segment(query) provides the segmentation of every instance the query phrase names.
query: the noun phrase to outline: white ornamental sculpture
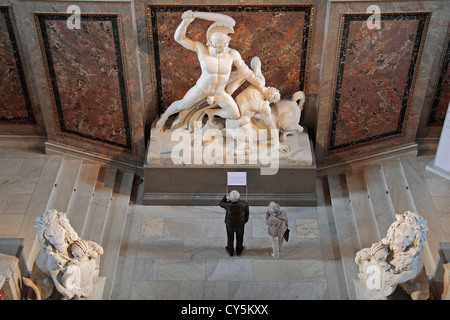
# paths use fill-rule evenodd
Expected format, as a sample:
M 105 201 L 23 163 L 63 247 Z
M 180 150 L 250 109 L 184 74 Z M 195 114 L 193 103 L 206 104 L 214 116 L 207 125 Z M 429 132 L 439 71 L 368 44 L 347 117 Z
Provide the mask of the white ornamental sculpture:
M 54 286 L 62 294 L 65 299 L 78 299 L 82 297 L 90 297 L 95 289 L 98 279 L 100 256 L 103 252 L 102 247 L 95 242 L 81 239 L 70 224 L 65 213 L 54 210 L 48 210 L 36 219 L 36 228 L 41 249 L 36 259 L 32 272 L 31 277 L 33 281 L 41 291 L 42 299 L 48 298 L 52 293 Z
M 302 132 L 303 128 L 299 125 L 301 110 L 305 101 L 305 94 L 300 91 L 293 94 L 292 101 L 284 100 L 280 101 L 280 94 L 278 89 L 271 87 L 266 87 L 264 77 L 261 71 L 261 60 L 257 57 L 253 57 L 250 68 L 246 65 L 238 51 L 229 47 L 230 34 L 234 33 L 235 20 L 231 17 L 218 13 L 185 11 L 182 15 L 182 21 L 176 30 L 174 37 L 177 42 L 187 49 L 197 53 L 202 73 L 194 86 L 190 88 L 182 99 L 172 103 L 162 115 L 155 127 L 161 132 L 166 131 L 166 123 L 170 116 L 178 114 L 171 126 L 171 130 L 186 130 L 190 132 L 202 128 L 223 129 L 236 140 L 241 136 L 247 136 L 252 129 L 251 136 L 264 129 L 268 130 L 269 134 L 264 131 L 264 137 L 255 136 L 254 142 L 270 140 L 282 150 L 287 152 L 288 148 L 284 145 L 279 144 L 279 131 L 283 131 L 282 142 L 287 134 Z M 206 45 L 198 41 L 194 41 L 186 36 L 188 26 L 197 18 L 214 22 L 208 27 Z M 232 95 L 246 80 L 250 83 L 249 87 L 242 91 L 235 99 Z M 249 153 L 249 149 L 238 145 L 235 150 L 235 154 Z M 201 141 L 195 141 L 195 145 L 200 145 L 209 138 L 204 136 Z M 205 116 L 209 117 L 207 122 L 204 126 L 202 121 Z M 232 71 L 233 65 L 237 70 Z
M 392 294 L 398 285 L 414 300 L 426 300 L 429 296 L 429 285 L 422 258 L 422 252 L 426 238 L 427 222 L 423 217 L 416 213 L 407 210 L 404 214 L 396 215 L 396 220 L 388 229 L 386 237 L 374 244 L 369 248 L 365 248 L 357 252 L 355 261 L 359 266 L 359 274 L 358 274 L 365 299 L 385 299 Z

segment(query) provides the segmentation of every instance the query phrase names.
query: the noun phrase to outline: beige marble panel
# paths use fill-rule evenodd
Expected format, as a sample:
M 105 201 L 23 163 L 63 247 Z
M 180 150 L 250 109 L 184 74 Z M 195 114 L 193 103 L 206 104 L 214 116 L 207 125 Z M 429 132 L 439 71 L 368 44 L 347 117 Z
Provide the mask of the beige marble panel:
M 433 178 L 426 178 L 426 182 L 428 186 L 431 196 L 436 197 L 450 197 L 450 181 L 443 178 L 437 177 Z
M 185 239 L 184 246 L 184 252 L 183 259 L 214 259 L 231 258 L 225 250 L 226 242 L 226 236 L 221 238 L 191 238 Z M 247 242 L 244 237 L 244 248 Z M 248 256 L 248 252 L 245 250 L 245 256 Z
M 180 286 L 180 281 L 162 280 L 164 281 L 133 281 L 131 289 L 130 300 L 176 300 L 179 298 Z
M 142 219 L 141 231 L 140 236 L 143 237 L 161 237 L 163 232 L 163 227 L 164 219 L 162 218 L 151 218 L 147 217 Z
M 159 259 L 158 265 L 157 276 L 157 280 L 205 280 L 205 267 L 206 263 L 205 260 L 177 259 Z
M 137 257 L 144 258 L 173 258 L 182 259 L 184 252 L 184 239 L 178 238 L 141 238 L 138 244 L 137 251 Z
M 227 236 L 226 231 L 226 227 L 223 216 L 222 218 L 216 219 L 208 219 L 207 224 L 207 237 L 210 238 L 220 238 L 218 237 L 226 238 Z
M 24 214 L 7 214 L 3 213 L 1 214 L 0 215 L 0 233 L 2 236 L 5 235 L 14 235 L 18 233 L 22 222 L 24 217 Z
M 231 259 L 206 259 L 206 280 L 211 281 L 253 281 L 253 262 L 251 259 L 241 258 L 235 258 Z
M 5 206 L 3 210 L 4 213 L 17 213 L 22 214 L 26 213 L 29 204 L 32 197 L 31 193 L 30 195 L 23 194 L 21 195 L 9 195 Z
M 279 285 L 279 295 L 280 299 L 285 300 L 322 300 L 328 298 L 328 289 L 326 283 L 302 282 L 280 282 Z
M 180 299 L 183 300 L 229 300 L 229 282 L 223 281 L 217 281 L 213 282 L 209 281 L 190 281 L 181 281 L 180 292 Z
M 319 238 L 319 230 L 318 223 L 317 219 L 296 219 L 296 231 L 299 239 L 304 238 L 308 239 Z
M 432 197 L 434 205 L 436 208 L 436 210 L 442 213 L 450 213 L 450 197 L 442 196 L 434 196 Z
M 253 262 L 254 270 L 253 268 L 254 278 L 255 281 L 300 281 L 302 280 L 300 264 L 298 260 L 254 260 Z
M 319 259 L 315 260 L 310 260 L 304 259 L 306 260 L 300 260 L 299 262 L 301 274 L 301 281 L 308 282 L 325 282 L 327 281 L 325 273 L 325 268 L 324 261 Z
M 315 238 L 313 239 L 290 239 L 289 242 L 285 243 L 283 249 L 282 253 L 280 253 L 280 259 L 290 259 L 294 260 L 307 259 L 323 259 L 322 248 L 321 243 L 319 238 Z
M 259 299 L 266 300 L 279 300 L 279 295 L 277 282 L 270 282 L 254 281 L 250 282 L 246 281 L 239 281 L 235 282 L 230 282 L 230 299 L 237 300 L 255 300 Z
M 248 221 L 251 221 L 251 236 L 254 238 L 267 238 L 269 237 L 268 232 L 268 225 L 267 227 L 265 218 L 254 218 Z
M 31 159 L 24 158 L 20 172 L 20 175 L 30 175 L 39 176 L 39 175 L 44 164 L 45 160 L 44 158 L 37 158 L 35 157 Z
M 20 173 L 20 169 L 23 163 L 24 159 L 0 159 L 0 175 L 16 175 Z
M 207 235 L 207 221 L 203 219 L 198 219 L 186 218 L 166 218 L 164 222 L 163 233 L 162 232 L 163 237 L 173 237 L 192 238 L 203 237 Z
M 19 176 L 8 175 L 4 176 L 0 176 L 0 193 L 5 194 L 31 194 L 33 193 L 37 183 L 39 177 L 31 176 Z
M 158 265 L 159 260 L 154 258 L 137 258 L 135 261 L 133 277 L 133 280 L 139 281 L 143 281 L 156 280 Z
M 0 213 L 2 213 L 7 201 L 9 196 L 6 194 L 0 194 Z

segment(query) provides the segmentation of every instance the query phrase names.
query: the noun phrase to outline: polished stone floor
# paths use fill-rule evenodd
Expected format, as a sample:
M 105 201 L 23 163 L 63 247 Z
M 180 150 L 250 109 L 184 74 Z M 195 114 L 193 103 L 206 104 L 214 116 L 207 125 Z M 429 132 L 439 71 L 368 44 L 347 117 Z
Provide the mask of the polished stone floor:
M 224 210 L 219 207 L 188 207 L 146 206 L 134 205 L 132 226 L 129 231 L 129 246 L 122 251 L 122 270 L 118 270 L 118 277 L 112 299 L 284 299 L 328 299 L 328 289 L 320 238 L 318 221 L 315 208 L 306 207 L 284 208 L 289 218 L 290 238 L 280 255 L 280 259 L 276 260 L 271 257 L 271 243 L 265 223 L 266 207 L 251 207 L 249 220 L 246 225 L 244 237 L 244 250 L 241 256 L 230 257 L 225 251 L 226 239 L 224 220 Z

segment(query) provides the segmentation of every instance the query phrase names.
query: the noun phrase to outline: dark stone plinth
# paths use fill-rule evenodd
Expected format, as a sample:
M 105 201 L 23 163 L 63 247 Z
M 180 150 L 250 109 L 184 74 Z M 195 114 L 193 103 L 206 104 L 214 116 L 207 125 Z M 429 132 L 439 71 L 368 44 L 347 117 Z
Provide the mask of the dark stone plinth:
M 309 166 L 284 165 L 281 160 L 277 174 L 270 175 L 261 175 L 261 166 L 257 165 L 168 165 L 167 162 L 154 164 L 148 163 L 144 165 L 145 190 L 142 203 L 148 205 L 217 205 L 226 192 L 236 188 L 241 194 L 241 198 L 248 201 L 249 205 L 266 206 L 270 201 L 274 201 L 284 206 L 317 206 L 315 183 L 317 169 L 311 141 L 307 152 L 312 152 L 312 162 Z M 247 188 L 240 186 L 227 186 L 227 172 L 247 172 Z M 155 141 L 153 136 L 149 146 L 149 151 Z

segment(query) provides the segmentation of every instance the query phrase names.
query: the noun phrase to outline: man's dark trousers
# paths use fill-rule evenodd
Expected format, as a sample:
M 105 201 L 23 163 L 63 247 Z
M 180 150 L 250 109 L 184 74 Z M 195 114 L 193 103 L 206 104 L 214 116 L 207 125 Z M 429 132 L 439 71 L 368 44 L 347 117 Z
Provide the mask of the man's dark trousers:
M 234 237 L 236 233 L 236 247 L 237 255 L 240 255 L 243 249 L 243 244 L 244 232 L 245 227 L 244 225 L 238 229 L 232 229 L 227 227 L 226 229 L 227 233 L 227 250 L 230 255 L 234 255 L 233 254 Z

